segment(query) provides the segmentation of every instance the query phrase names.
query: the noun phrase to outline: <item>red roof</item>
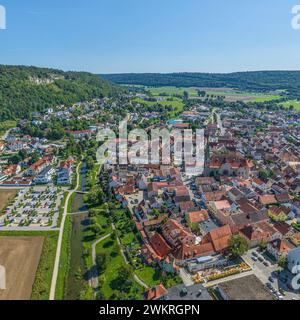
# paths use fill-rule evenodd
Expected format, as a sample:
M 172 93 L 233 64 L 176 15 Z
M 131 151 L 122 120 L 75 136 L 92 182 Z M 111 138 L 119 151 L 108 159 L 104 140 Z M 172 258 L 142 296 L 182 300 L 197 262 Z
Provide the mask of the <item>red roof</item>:
M 150 240 L 150 242 L 156 252 L 161 258 L 165 258 L 171 251 L 172 250 L 165 240 L 160 234 L 156 232 L 152 237 Z
M 146 292 L 145 295 L 146 299 L 149 300 L 156 300 L 163 296 L 168 292 L 166 288 L 161 284 L 160 284 Z

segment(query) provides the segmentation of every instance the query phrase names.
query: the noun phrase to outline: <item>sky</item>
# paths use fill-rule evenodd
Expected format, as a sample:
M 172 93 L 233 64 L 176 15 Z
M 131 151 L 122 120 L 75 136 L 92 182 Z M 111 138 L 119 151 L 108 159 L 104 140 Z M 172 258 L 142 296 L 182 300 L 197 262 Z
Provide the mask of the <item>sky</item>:
M 0 4 L 6 7 L 7 30 L 0 30 L 0 64 L 29 65 L 58 68 L 65 70 L 79 70 L 97 73 L 156 72 L 226 72 L 261 70 L 300 70 L 300 30 L 295 30 L 291 27 L 292 9 L 294 5 L 300 4 L 300 0 L 84 0 L 0 0 Z

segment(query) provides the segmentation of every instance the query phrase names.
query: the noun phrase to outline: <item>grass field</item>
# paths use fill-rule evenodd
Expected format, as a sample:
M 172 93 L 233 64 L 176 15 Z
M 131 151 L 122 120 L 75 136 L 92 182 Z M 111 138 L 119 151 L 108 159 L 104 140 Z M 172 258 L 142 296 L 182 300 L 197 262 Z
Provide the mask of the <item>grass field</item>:
M 0 212 L 8 205 L 10 201 L 14 199 L 14 198 L 18 192 L 18 190 L 14 189 L 0 189 Z
M 175 87 L 169 86 L 171 87 L 145 87 L 145 89 L 149 91 L 153 97 L 158 97 L 162 95 L 171 96 L 178 95 L 182 96 L 185 90 L 190 95 L 188 96 L 194 98 L 198 98 L 198 90 L 205 91 L 208 96 L 224 96 L 226 101 L 231 102 L 237 101 L 252 102 L 265 102 L 279 99 L 281 98 L 279 95 L 269 94 L 251 93 L 247 92 L 237 91 L 233 89 L 227 88 L 197 88 L 193 87 L 189 88 L 179 87 Z M 203 99 L 202 97 L 198 99 Z
M 0 135 L 2 135 L 8 130 L 12 128 L 16 127 L 17 123 L 16 121 L 12 120 L 8 120 L 6 121 L 0 122 Z
M 289 108 L 291 106 L 295 107 L 294 108 L 294 110 L 300 111 L 300 101 L 298 100 L 290 100 L 283 103 L 281 103 L 279 104 L 285 107 L 285 108 Z
M 104 272 L 100 277 L 101 288 L 101 292 L 106 300 L 113 299 L 114 289 L 114 281 L 117 281 L 118 270 L 121 266 L 125 266 L 125 263 L 121 254 L 119 250 L 117 242 L 115 238 L 110 237 L 99 244 L 96 249 L 97 254 L 106 254 L 107 258 L 107 266 Z M 133 284 L 131 288 L 130 287 L 130 292 L 127 296 L 128 299 L 139 299 L 144 289 L 136 283 L 133 279 Z

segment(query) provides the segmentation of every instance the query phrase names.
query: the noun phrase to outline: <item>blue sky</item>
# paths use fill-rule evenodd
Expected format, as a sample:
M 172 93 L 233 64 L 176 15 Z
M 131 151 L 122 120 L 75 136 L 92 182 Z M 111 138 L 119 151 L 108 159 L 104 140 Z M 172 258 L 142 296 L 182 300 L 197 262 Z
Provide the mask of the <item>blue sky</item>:
M 225 72 L 253 70 L 290 69 L 300 70 L 300 31 L 291 29 L 292 7 L 300 2 L 296 0 L 85 0 L 0 0 L 0 4 L 6 6 L 7 16 L 7 30 L 0 30 L 0 64 L 20 64 L 52 67 L 68 70 L 84 70 L 97 73 L 140 72 L 176 72 L 187 71 L 210 72 Z

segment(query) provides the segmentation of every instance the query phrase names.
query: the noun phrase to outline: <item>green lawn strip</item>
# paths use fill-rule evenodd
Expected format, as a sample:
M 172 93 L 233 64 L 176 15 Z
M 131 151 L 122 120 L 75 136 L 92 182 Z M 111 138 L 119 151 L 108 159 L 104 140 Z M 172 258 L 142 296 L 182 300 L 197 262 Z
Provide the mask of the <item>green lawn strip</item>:
M 33 287 L 31 298 L 33 300 L 48 300 L 49 296 L 52 278 L 52 275 L 54 267 L 54 263 L 58 238 L 58 231 L 47 231 L 43 232 L 35 231 L 1 231 L 0 236 L 22 237 L 26 236 L 31 237 L 44 237 L 43 249 L 42 252 Z
M 56 286 L 56 290 L 55 299 L 58 300 L 62 300 L 64 299 L 65 289 L 65 285 L 68 275 L 70 267 L 71 251 L 71 244 L 72 222 L 72 216 L 68 215 L 65 222 L 64 229 L 62 245 L 61 251 L 60 262 L 58 277 Z
M 97 254 L 106 254 L 107 258 L 107 265 L 105 271 L 100 275 L 99 280 L 100 286 L 100 290 L 103 296 L 107 300 L 114 299 L 114 292 L 117 288 L 112 287 L 115 279 L 116 281 L 117 277 L 118 270 L 121 266 L 125 266 L 124 260 L 121 254 L 115 237 L 110 237 L 97 245 L 96 250 Z M 144 289 L 134 281 L 132 276 L 132 285 L 130 291 L 127 295 L 127 299 L 140 299 L 142 293 Z

